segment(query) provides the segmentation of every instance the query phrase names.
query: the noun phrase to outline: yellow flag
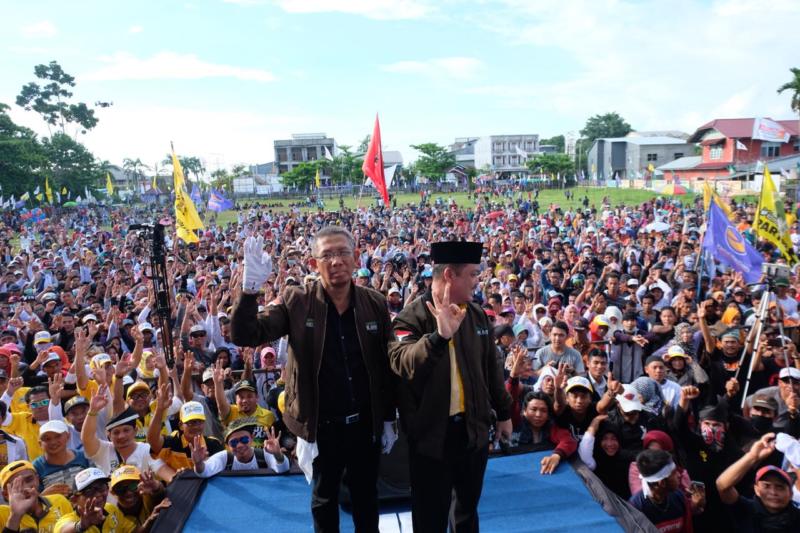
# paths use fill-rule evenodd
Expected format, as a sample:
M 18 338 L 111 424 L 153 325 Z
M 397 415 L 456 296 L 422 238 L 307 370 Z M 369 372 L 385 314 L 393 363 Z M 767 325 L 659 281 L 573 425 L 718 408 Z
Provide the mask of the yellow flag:
M 43 194 L 41 193 L 35 195 L 35 197 L 40 203 L 43 199 Z
M 106 189 L 106 191 L 109 197 L 114 195 L 114 189 L 110 174 L 111 173 L 107 172 Z
M 155 174 L 152 179 L 152 182 L 151 187 L 153 190 L 157 190 L 157 182 Z
M 729 220 L 733 221 L 735 217 L 733 212 L 724 200 L 720 197 L 717 194 L 706 181 L 703 188 L 704 208 L 706 212 L 709 210 L 710 202 L 713 200 L 722 210 L 726 215 Z
M 66 195 L 68 192 L 66 187 L 64 186 L 62 186 L 61 193 L 62 195 Z
M 174 185 L 176 226 L 177 236 L 189 244 L 200 240 L 193 231 L 204 227 L 195 206 L 185 188 L 185 182 L 182 168 L 173 148 L 172 154 Z
M 650 163 L 647 168 L 650 173 L 653 173 L 655 170 L 654 164 Z
M 317 167 L 315 179 L 316 188 L 318 189 L 321 187 L 320 178 L 320 171 Z
M 49 185 L 49 181 L 47 176 L 46 175 L 45 188 L 45 194 L 47 199 L 50 204 L 53 204 L 53 193 Z
M 783 206 L 768 169 L 765 164 L 763 174 L 762 187 L 756 217 L 755 234 L 773 244 L 779 249 L 790 265 L 794 264 L 800 261 L 794 252 L 793 247 L 786 224 Z

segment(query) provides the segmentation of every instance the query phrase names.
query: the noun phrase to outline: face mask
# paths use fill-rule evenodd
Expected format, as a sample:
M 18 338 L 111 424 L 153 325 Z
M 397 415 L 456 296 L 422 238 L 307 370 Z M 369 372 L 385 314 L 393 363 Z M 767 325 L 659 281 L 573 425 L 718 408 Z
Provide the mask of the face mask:
M 701 425 L 701 434 L 704 441 L 713 451 L 720 451 L 724 445 L 726 430 L 722 427 L 713 428 L 709 426 Z
M 773 420 L 770 418 L 758 415 L 751 415 L 751 423 L 758 433 L 762 435 L 772 430 L 773 426 Z
M 294 266 L 296 264 L 296 260 L 292 259 L 288 259 L 287 262 L 288 266 Z

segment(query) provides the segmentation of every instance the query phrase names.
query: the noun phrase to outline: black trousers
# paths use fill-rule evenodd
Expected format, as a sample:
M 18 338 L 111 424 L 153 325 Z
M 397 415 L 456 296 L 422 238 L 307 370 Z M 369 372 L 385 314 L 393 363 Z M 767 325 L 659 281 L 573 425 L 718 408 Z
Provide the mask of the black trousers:
M 319 454 L 313 463 L 312 492 L 311 510 L 314 522 L 314 530 L 318 533 L 339 533 L 339 490 L 344 474 L 344 481 L 350 491 L 352 502 L 352 515 L 356 533 L 378 533 L 378 525 L 377 480 L 380 449 L 372 434 L 371 417 L 349 425 L 341 423 L 320 423 L 317 438 Z
M 488 445 L 475 448 L 467 448 L 468 439 L 463 419 L 457 422 L 449 421 L 443 459 L 439 460 L 417 453 L 413 442 L 409 442 L 409 459 L 412 494 L 412 520 L 415 533 L 435 533 L 446 532 L 451 522 L 455 533 L 476 533 L 480 530 L 477 509 L 482 489 L 483 479 L 488 457 Z

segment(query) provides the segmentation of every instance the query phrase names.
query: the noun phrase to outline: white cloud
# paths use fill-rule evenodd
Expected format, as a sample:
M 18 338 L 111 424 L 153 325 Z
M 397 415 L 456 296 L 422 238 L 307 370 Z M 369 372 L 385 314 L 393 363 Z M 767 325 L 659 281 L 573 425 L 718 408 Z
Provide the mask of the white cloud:
M 21 28 L 21 32 L 25 37 L 32 38 L 51 38 L 57 35 L 58 31 L 55 25 L 49 21 L 46 20 L 28 25 Z
M 797 27 L 800 22 L 800 3 L 790 0 L 778 0 L 767 3 L 742 0 L 715 0 L 709 4 L 683 0 L 666 3 L 656 1 L 630 2 L 615 0 L 587 0 L 556 3 L 526 0 L 503 0 L 503 6 L 495 6 L 491 13 L 474 15 L 472 20 L 484 30 L 493 31 L 530 54 L 531 59 L 551 59 L 556 68 L 537 70 L 535 61 L 526 69 L 536 81 L 524 84 L 512 73 L 492 85 L 471 87 L 467 92 L 478 95 L 490 95 L 510 107 L 558 112 L 567 127 L 581 127 L 590 115 L 616 110 L 635 127 L 642 129 L 681 129 L 692 131 L 703 122 L 720 117 L 766 115 L 772 110 L 784 108 L 779 118 L 791 117 L 788 95 L 778 96 L 774 90 L 789 77 L 788 67 L 796 66 Z
M 144 29 L 141 25 L 133 25 L 128 29 L 128 33 L 133 34 L 137 34 L 141 33 Z
M 323 13 L 336 12 L 363 16 L 371 19 L 382 20 L 415 19 L 424 17 L 435 11 L 434 7 L 426 1 L 416 0 L 274 0 L 275 4 L 288 13 Z M 254 0 L 225 0 L 229 2 L 244 4 Z
M 409 60 L 397 62 L 381 66 L 381 70 L 394 73 L 419 75 L 434 78 L 448 78 L 464 80 L 473 78 L 477 74 L 485 67 L 484 63 L 477 58 L 469 57 L 445 57 L 419 61 Z
M 195 54 L 181 54 L 173 52 L 160 52 L 148 58 L 140 59 L 131 54 L 124 52 L 119 52 L 109 57 L 103 57 L 100 61 L 106 64 L 99 69 L 80 76 L 82 80 L 106 81 L 111 80 L 193 79 L 221 77 L 252 81 L 265 82 L 275 81 L 275 76 L 267 70 L 212 63 L 201 60 Z

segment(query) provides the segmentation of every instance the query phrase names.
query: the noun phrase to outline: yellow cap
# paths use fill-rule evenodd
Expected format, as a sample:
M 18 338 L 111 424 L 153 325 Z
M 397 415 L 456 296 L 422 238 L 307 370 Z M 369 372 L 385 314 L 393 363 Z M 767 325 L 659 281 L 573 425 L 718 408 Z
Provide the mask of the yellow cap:
M 118 483 L 126 481 L 140 481 L 140 473 L 139 469 L 131 465 L 123 465 L 112 472 L 111 476 L 110 487 L 113 489 Z
M 24 460 L 20 460 L 9 463 L 0 472 L 0 487 L 5 488 L 6 485 L 9 479 L 15 474 L 22 471 L 29 470 L 35 472 L 36 471 L 31 462 Z
M 142 390 L 150 392 L 150 387 L 143 381 L 136 380 L 133 384 L 132 383 L 129 387 L 126 393 L 126 399 L 130 399 L 131 395 L 138 390 Z

